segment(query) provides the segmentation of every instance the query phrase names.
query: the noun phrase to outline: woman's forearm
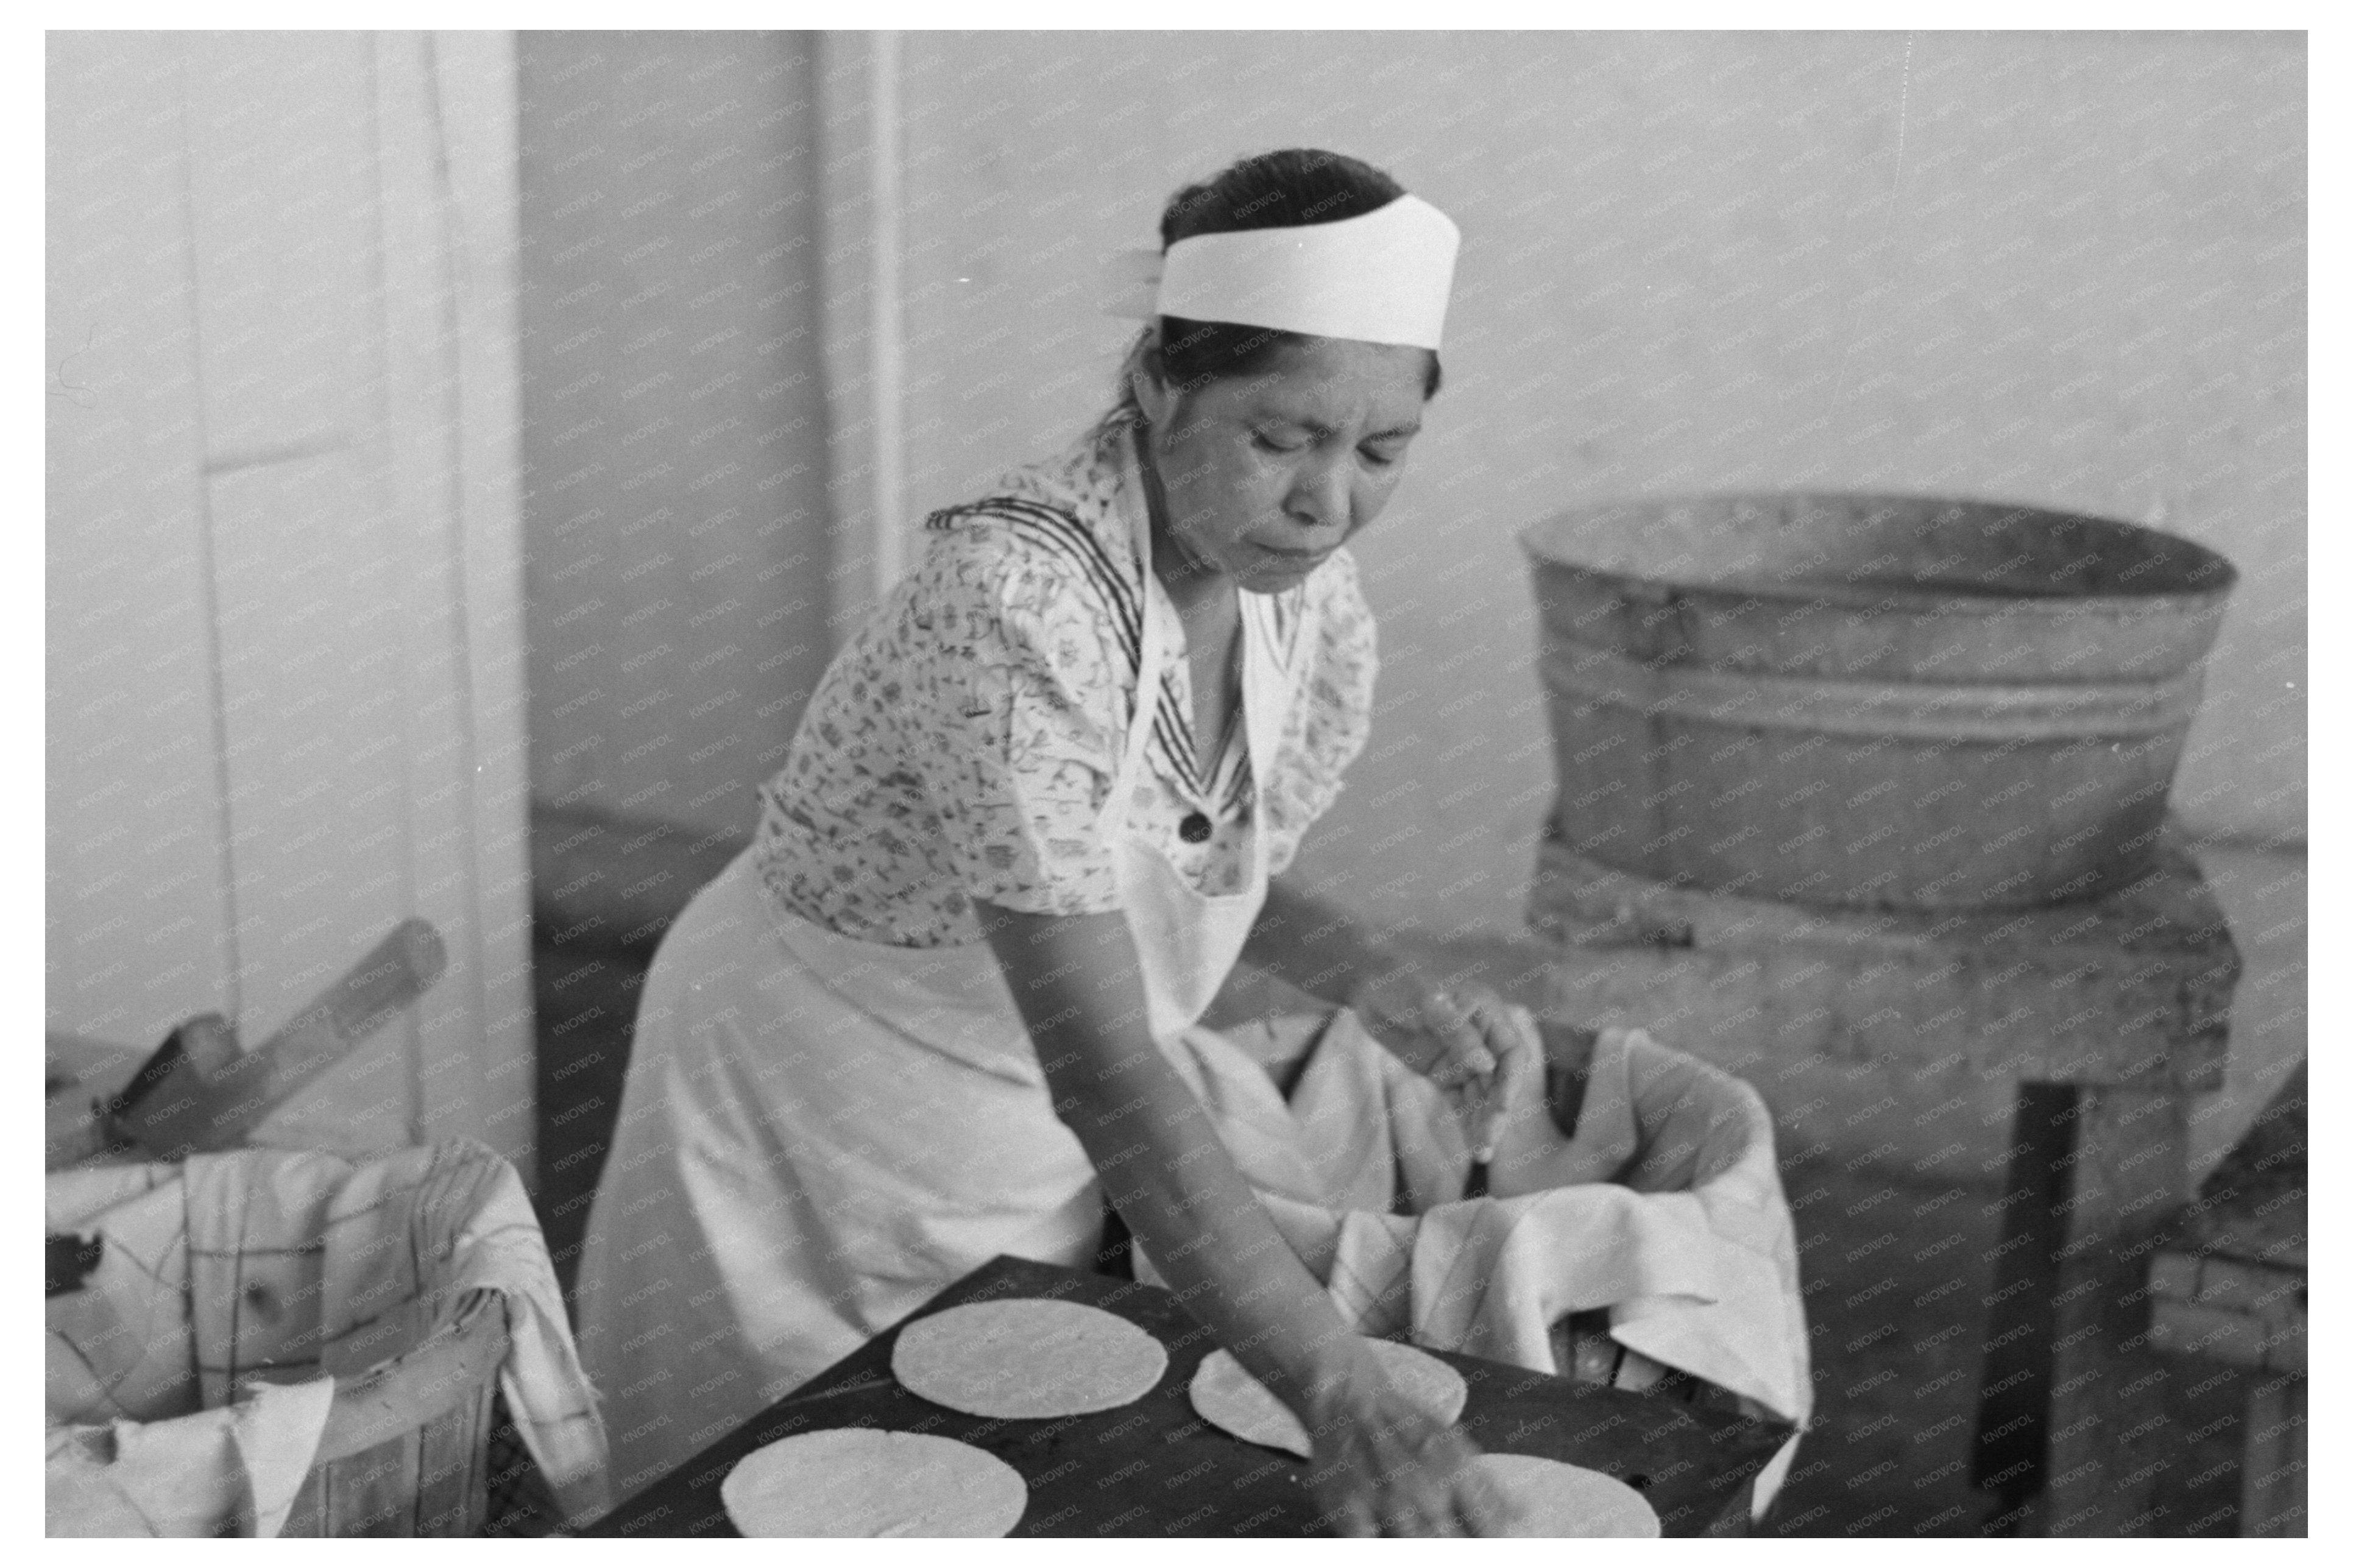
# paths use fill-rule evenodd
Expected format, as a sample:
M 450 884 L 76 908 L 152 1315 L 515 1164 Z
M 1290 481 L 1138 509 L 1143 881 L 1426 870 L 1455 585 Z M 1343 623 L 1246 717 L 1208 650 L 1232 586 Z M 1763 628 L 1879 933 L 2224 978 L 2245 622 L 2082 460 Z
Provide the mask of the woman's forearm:
M 1402 944 L 1327 900 L 1275 881 L 1242 954 L 1247 961 L 1331 1005 L 1355 1007 L 1372 1026 L 1377 1041 L 1413 1070 L 1429 1074 L 1451 1062 L 1492 1062 L 1478 1030 L 1460 1013 L 1460 1003 L 1445 1000 L 1445 988 Z
M 1273 1225 L 1190 1090 L 1155 1048 L 1148 1057 L 1131 1057 L 1108 1077 L 1057 1095 L 1057 1109 L 1087 1150 L 1112 1201 L 1161 1274 L 1229 1352 L 1286 1403 L 1303 1414 L 1335 1376 L 1354 1339 L 1325 1294 Z
M 1337 1005 L 1347 1004 L 1361 985 L 1394 973 L 1407 965 L 1375 930 L 1331 902 L 1309 893 L 1282 879 L 1270 882 L 1266 900 L 1242 952 L 1243 960 L 1315 996 Z
M 1287 1244 L 1240 1172 L 1207 1114 L 1157 1045 L 1146 1023 L 1148 1005 L 1132 939 L 1121 915 L 1043 917 L 981 906 L 985 927 L 1036 1048 L 1056 1113 L 1079 1138 L 1113 1204 L 1163 1274 L 1236 1358 L 1304 1417 L 1326 1384 L 1362 1372 L 1366 1358 L 1325 1294 Z

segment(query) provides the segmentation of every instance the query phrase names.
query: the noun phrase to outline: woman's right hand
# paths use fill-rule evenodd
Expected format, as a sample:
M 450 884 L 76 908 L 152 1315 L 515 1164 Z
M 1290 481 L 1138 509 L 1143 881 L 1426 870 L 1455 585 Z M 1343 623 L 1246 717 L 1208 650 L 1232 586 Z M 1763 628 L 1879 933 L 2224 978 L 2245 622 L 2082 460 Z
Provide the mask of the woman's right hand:
M 1244 1363 L 1313 1433 L 1309 1486 L 1335 1529 L 1348 1535 L 1458 1535 L 1502 1532 L 1512 1519 L 1494 1485 L 1474 1467 L 1472 1445 L 1398 1392 L 1365 1342 L 1347 1329 L 1322 1281 L 1310 1273 L 1236 1165 L 1208 1113 L 1144 1025 L 1149 1010 L 1132 937 L 1120 913 L 1044 917 L 981 905 L 984 926 L 1027 1024 L 1059 1113 L 1079 1139 L 1139 1242 L 1224 1345 L 1251 1347 Z
M 1400 1394 L 1368 1356 L 1318 1400 L 1309 1426 L 1314 1451 L 1307 1482 L 1323 1511 L 1339 1535 L 1354 1537 L 1502 1536 L 1509 1533 L 1518 1513 L 1490 1479 L 1472 1464 L 1479 1451 L 1459 1432 Z

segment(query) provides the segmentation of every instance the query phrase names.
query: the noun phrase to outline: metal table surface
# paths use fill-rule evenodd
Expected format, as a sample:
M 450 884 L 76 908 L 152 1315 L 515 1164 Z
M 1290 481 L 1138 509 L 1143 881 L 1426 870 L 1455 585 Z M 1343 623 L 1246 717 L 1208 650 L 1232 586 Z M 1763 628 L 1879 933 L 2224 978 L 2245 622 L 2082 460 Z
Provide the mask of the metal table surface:
M 1166 1289 L 1001 1256 L 934 1298 L 906 1321 L 964 1303 L 1031 1295 L 1082 1302 L 1116 1313 L 1155 1334 L 1169 1352 L 1167 1373 L 1143 1398 L 1112 1411 L 1060 1419 L 998 1420 L 948 1410 L 908 1393 L 889 1375 L 895 1325 L 628 1500 L 582 1533 L 611 1537 L 736 1535 L 721 1501 L 720 1481 L 754 1449 L 795 1434 L 843 1426 L 930 1433 L 970 1442 L 1010 1464 L 1029 1486 L 1029 1504 L 1013 1536 L 1298 1536 L 1329 1534 L 1304 1485 L 1305 1461 L 1231 1436 L 1202 1421 L 1189 1405 L 1188 1381 L 1215 1342 Z M 1670 1537 L 1746 1532 L 1753 1479 L 1791 1431 L 1780 1422 L 1750 1420 L 1461 1355 L 1432 1352 L 1463 1373 L 1470 1393 L 1461 1426 L 1481 1449 L 1557 1458 L 1609 1473 L 1644 1491 Z

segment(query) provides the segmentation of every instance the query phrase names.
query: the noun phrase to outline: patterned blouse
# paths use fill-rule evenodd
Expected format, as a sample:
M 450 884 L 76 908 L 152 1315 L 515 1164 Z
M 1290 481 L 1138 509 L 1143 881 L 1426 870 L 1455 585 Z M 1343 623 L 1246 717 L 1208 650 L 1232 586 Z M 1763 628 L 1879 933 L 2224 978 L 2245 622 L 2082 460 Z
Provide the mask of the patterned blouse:
M 1117 770 L 1138 683 L 1140 570 L 1118 501 L 1122 447 L 1134 426 L 1114 414 L 1054 459 L 1010 471 L 980 500 L 932 514 L 924 555 L 833 660 L 805 711 L 785 765 L 763 786 L 754 858 L 766 893 L 785 910 L 844 936 L 908 948 L 958 945 L 981 940 L 970 900 L 1039 914 L 1103 913 L 1120 908 L 1111 847 L 1094 829 Z M 1345 548 L 1274 604 L 1275 651 L 1294 692 L 1263 790 L 1252 777 L 1238 716 L 1208 756 L 1196 738 L 1184 627 L 1165 597 L 1148 601 L 1164 618 L 1167 663 L 1128 826 L 1145 834 L 1198 892 L 1238 891 L 1248 874 L 1251 816 L 1264 801 L 1271 871 L 1289 866 L 1303 834 L 1336 797 L 1343 772 L 1366 741 L 1376 667 L 1374 624 Z

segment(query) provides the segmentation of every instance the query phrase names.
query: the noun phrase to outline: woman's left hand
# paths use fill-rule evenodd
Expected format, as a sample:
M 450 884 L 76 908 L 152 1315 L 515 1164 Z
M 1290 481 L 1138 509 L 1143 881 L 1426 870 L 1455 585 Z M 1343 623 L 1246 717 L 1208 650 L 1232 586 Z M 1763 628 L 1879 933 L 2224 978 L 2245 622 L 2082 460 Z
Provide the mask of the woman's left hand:
M 1401 1056 L 1463 1106 L 1475 1152 L 1490 1152 L 1493 1121 L 1506 1107 L 1525 1097 L 1527 1088 L 1543 1082 L 1544 1048 L 1532 1014 L 1485 986 L 1430 987 L 1411 975 L 1398 975 L 1378 987 L 1373 1001 L 1390 1027 L 1400 1026 L 1421 1036 L 1420 1049 Z
M 1510 1004 L 1487 987 L 1473 987 L 1461 990 L 1440 990 L 1433 995 L 1433 1005 L 1440 1013 L 1452 1012 L 1458 1019 L 1445 1032 L 1448 1054 L 1433 1081 L 1456 1093 L 1462 1103 L 1474 1158 L 1492 1161 L 1502 1122 L 1508 1110 L 1543 1094 L 1545 1049 L 1534 1016 L 1527 1008 Z

